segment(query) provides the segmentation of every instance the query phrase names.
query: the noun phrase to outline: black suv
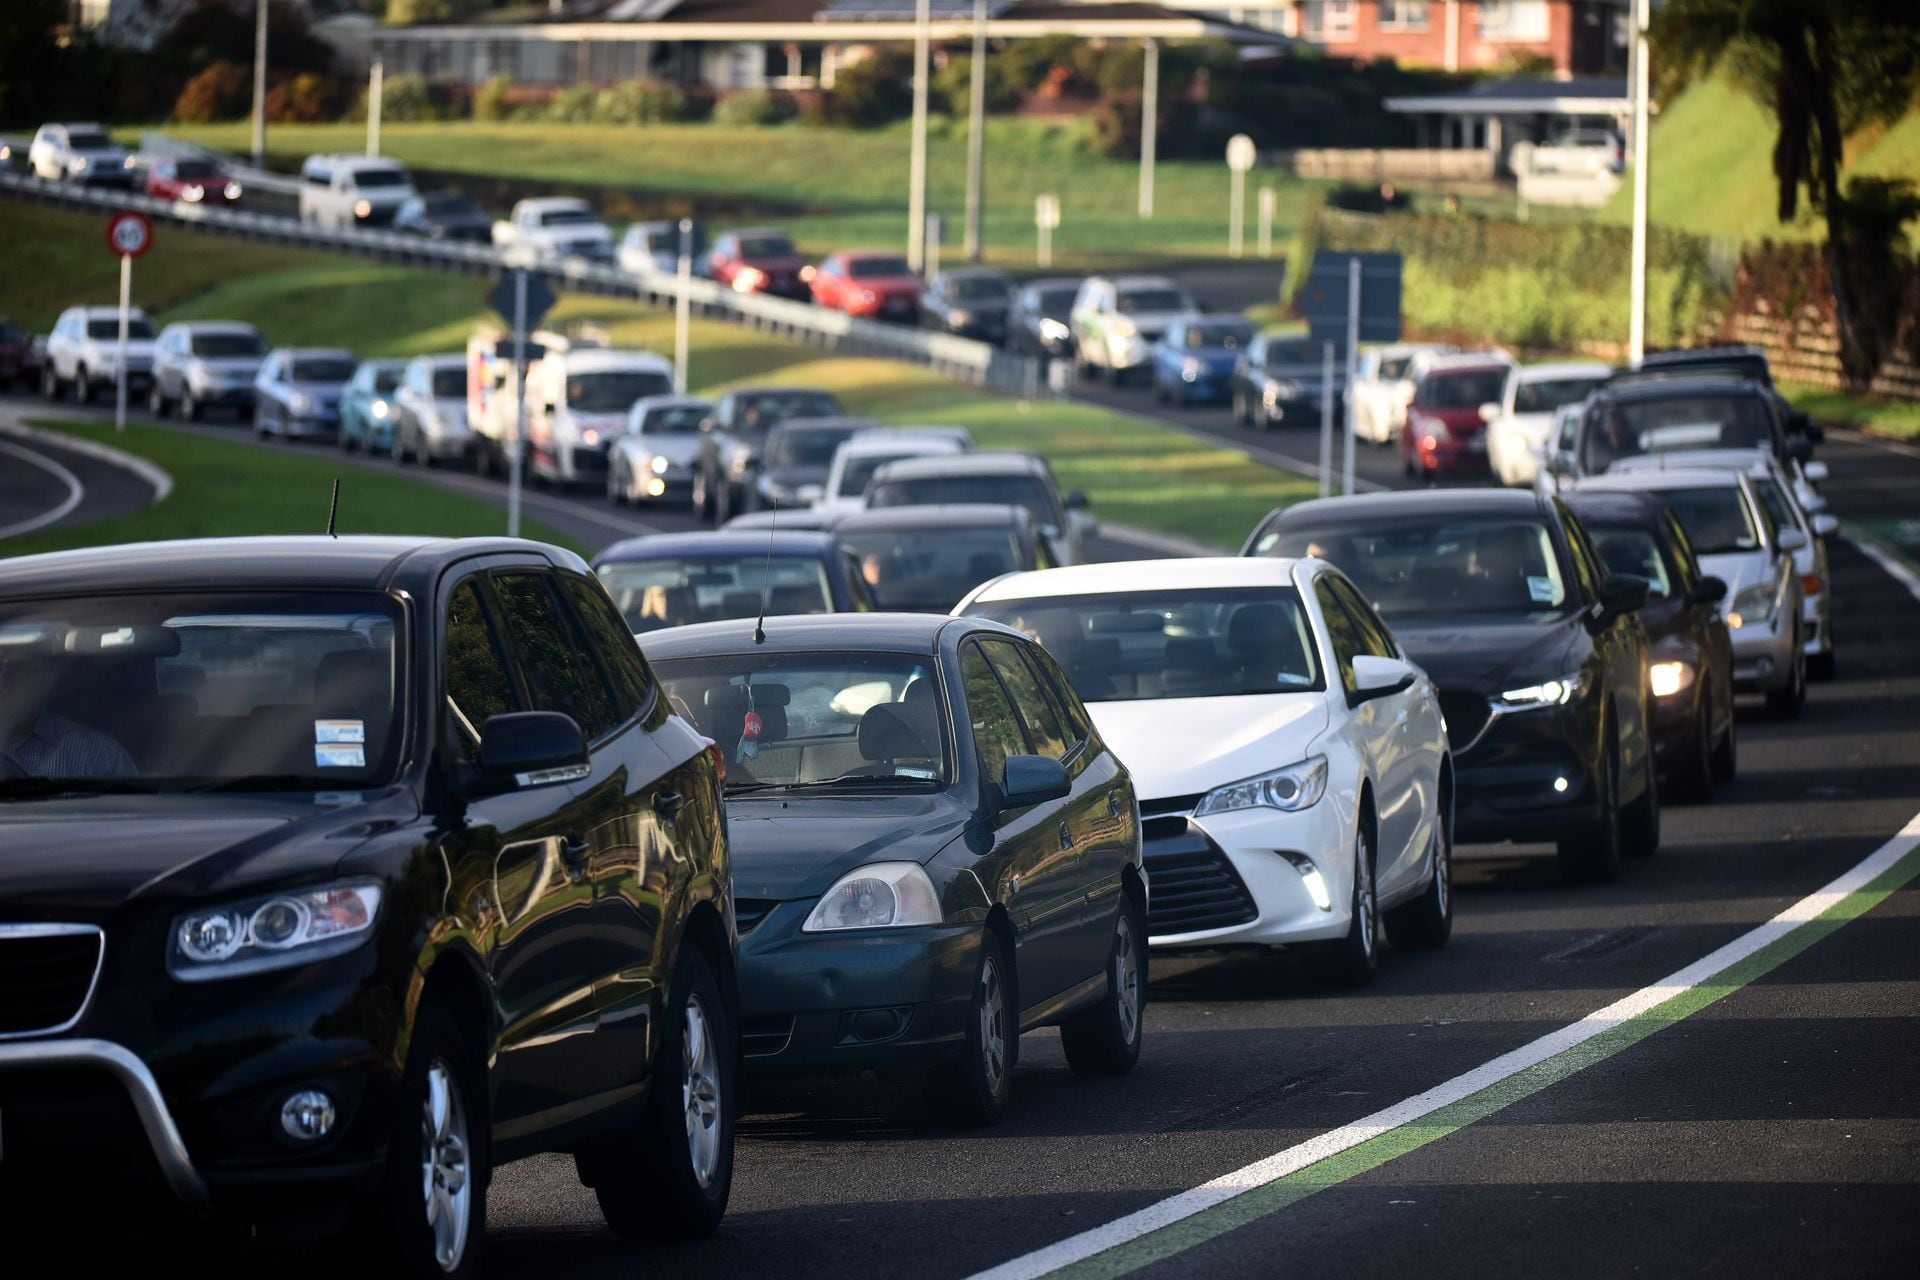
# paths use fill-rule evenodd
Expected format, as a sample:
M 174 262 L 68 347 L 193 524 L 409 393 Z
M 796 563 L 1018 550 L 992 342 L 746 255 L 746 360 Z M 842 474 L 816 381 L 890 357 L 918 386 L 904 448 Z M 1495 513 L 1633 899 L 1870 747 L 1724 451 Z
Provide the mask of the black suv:
M 385 1229 L 383 1255 L 420 1274 L 465 1276 L 478 1270 L 491 1168 L 534 1152 L 567 1151 L 622 1236 L 697 1237 L 723 1216 L 731 1181 L 737 1038 L 736 936 L 716 753 L 669 705 L 609 597 L 574 555 L 525 541 L 285 537 L 134 545 L 0 562 L 0 959 L 0 1203 L 164 1197 L 248 1222 L 341 1224 L 356 1209 Z

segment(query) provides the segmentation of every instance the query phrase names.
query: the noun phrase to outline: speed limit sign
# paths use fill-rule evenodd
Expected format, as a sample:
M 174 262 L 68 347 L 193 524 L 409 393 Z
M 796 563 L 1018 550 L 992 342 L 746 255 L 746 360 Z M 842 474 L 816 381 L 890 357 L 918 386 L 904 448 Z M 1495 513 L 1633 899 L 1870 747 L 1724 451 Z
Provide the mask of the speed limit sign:
M 151 246 L 153 234 L 151 222 L 143 215 L 134 211 L 123 211 L 111 217 L 107 230 L 107 240 L 110 247 L 117 256 L 136 257 L 145 253 Z

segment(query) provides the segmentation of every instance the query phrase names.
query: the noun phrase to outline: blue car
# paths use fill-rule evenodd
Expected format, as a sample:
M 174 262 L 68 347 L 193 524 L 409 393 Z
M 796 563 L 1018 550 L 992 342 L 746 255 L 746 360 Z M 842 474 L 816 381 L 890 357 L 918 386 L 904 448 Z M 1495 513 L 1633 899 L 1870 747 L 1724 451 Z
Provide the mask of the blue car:
M 1068 1066 L 1082 1077 L 1126 1074 L 1138 1058 L 1145 991 L 1146 889 L 1135 787 L 1058 665 L 1024 633 L 982 619 L 884 613 L 858 618 L 771 618 L 760 635 L 751 619 L 657 632 L 641 640 L 663 691 L 726 756 L 726 810 L 739 938 L 743 1057 L 750 1072 L 903 1070 L 923 1071 L 930 1108 L 951 1123 L 990 1124 L 1005 1110 L 1021 1032 L 1057 1025 Z
M 696 623 L 777 615 L 868 612 L 876 606 L 853 553 L 827 532 L 778 530 L 766 532 L 725 530 L 650 535 L 619 542 L 601 552 L 592 564 L 635 634 Z
M 397 412 L 396 393 L 407 362 L 403 360 L 368 360 L 361 363 L 347 384 L 340 401 L 340 428 L 338 442 L 342 450 L 391 453 Z
M 1157 397 L 1164 404 L 1181 404 L 1223 402 L 1231 396 L 1235 365 L 1258 332 L 1252 322 L 1237 316 L 1194 316 L 1172 322 L 1156 349 L 1152 363 L 1152 378 Z

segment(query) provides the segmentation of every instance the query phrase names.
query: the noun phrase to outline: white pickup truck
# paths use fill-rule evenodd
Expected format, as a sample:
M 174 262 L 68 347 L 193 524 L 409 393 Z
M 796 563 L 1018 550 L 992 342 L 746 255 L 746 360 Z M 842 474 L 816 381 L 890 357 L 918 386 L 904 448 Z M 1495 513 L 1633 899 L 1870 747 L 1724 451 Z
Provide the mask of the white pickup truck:
M 571 197 L 522 199 L 514 205 L 510 218 L 493 224 L 492 237 L 495 246 L 502 249 L 521 247 L 530 249 L 542 258 L 561 259 L 579 257 L 598 262 L 612 262 L 615 246 L 610 231 L 586 202 Z

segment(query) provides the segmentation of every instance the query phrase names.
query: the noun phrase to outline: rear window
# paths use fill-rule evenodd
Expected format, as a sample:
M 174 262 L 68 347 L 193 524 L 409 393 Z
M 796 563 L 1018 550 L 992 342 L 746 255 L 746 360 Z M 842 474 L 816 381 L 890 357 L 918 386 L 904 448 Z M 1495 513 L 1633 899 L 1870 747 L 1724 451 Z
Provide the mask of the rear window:
M 1023 563 L 1019 543 L 1012 527 L 988 528 L 934 528 L 907 530 L 859 530 L 844 532 L 840 538 L 860 559 L 861 573 L 881 610 L 946 612 L 976 586 L 1000 575 L 1030 566 Z
M 914 274 L 904 258 L 881 257 L 853 259 L 848 263 L 848 274 L 854 279 L 864 279 L 907 276 Z
M 91 130 L 70 130 L 68 136 L 70 147 L 75 150 L 101 150 L 110 149 L 113 145 L 108 136 L 103 132 Z
M 678 557 L 613 562 L 599 566 L 597 572 L 634 632 L 645 632 L 671 626 L 757 616 L 764 607 L 768 615 L 833 613 L 832 595 L 825 565 L 812 557 L 757 554 L 693 559 Z
M 264 354 L 264 344 L 257 334 L 234 332 L 202 332 L 191 335 L 190 348 L 193 355 L 209 357 L 250 357 Z
M 938 504 L 991 504 L 1024 506 L 1042 529 L 1058 532 L 1062 519 L 1052 487 L 1039 477 L 1027 475 L 964 475 L 885 480 L 875 487 L 868 505 L 876 508 Z
M 1589 474 L 1600 474 L 1620 458 L 1698 450 L 1772 448 L 1772 424 L 1766 405 L 1754 394 L 1710 394 L 1674 396 L 1596 407 L 1587 411 L 1581 443 L 1581 465 Z
M 1420 382 L 1415 402 L 1424 407 L 1439 409 L 1457 409 L 1472 408 L 1501 399 L 1506 377 L 1505 370 L 1432 373 Z
M 119 322 L 116 317 L 92 318 L 87 321 L 87 333 L 90 338 L 99 339 L 108 338 L 117 339 L 119 332 Z M 129 339 L 138 340 L 151 339 L 156 335 L 149 321 L 139 316 L 132 316 L 129 321 L 127 331 Z
M 1696 555 L 1705 556 L 1757 550 L 1761 545 L 1761 534 L 1740 491 L 1730 485 L 1706 488 L 1663 490 L 1660 495 L 1673 509 L 1687 533 Z
M 432 378 L 432 394 L 438 398 L 452 398 L 463 397 L 466 392 L 466 370 L 460 365 L 435 369 Z
M 290 378 L 293 382 L 343 383 L 351 378 L 357 366 L 354 361 L 330 357 L 304 357 L 293 360 Z
M 1119 294 L 1116 301 L 1116 310 L 1123 314 L 1169 312 L 1185 311 L 1192 308 L 1183 293 L 1173 289 L 1149 288 L 1124 291 Z
M 397 187 L 407 185 L 406 175 L 399 170 L 389 169 L 364 169 L 355 171 L 351 176 L 352 184 L 364 189 Z

